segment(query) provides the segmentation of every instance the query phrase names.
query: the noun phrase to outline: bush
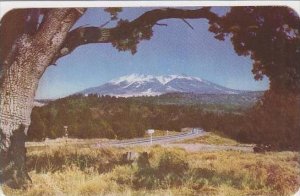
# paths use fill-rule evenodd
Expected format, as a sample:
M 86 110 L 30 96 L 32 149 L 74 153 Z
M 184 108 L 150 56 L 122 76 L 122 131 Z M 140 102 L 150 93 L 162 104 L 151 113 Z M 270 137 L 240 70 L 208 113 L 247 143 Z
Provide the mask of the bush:
M 174 150 L 170 151 L 164 151 L 160 151 L 156 152 L 158 155 L 157 162 L 159 163 L 156 165 L 154 164 L 150 165 L 149 161 L 142 160 L 138 160 L 137 169 L 135 173 L 133 182 L 134 188 L 139 189 L 141 188 L 152 189 L 159 187 L 163 189 L 173 186 L 179 186 L 183 184 L 185 179 L 184 176 L 189 169 L 189 165 L 183 152 Z M 140 163 L 143 162 L 143 164 Z
M 187 163 L 186 158 L 184 155 L 177 152 L 174 152 L 166 151 L 161 155 L 158 166 L 158 171 L 160 175 L 174 174 L 172 173 L 182 176 L 189 168 L 188 161 Z

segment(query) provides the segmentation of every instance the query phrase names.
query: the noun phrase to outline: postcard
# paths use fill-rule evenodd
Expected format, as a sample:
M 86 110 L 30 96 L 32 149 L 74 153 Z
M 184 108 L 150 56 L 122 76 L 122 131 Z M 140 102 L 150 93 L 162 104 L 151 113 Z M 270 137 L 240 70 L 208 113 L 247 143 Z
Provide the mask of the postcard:
M 300 3 L 296 1 L 150 1 L 27 1 L 2 1 L 0 8 L 0 195 L 47 195 L 51 196 L 146 195 L 227 195 L 299 195 L 300 181 L 300 64 Z

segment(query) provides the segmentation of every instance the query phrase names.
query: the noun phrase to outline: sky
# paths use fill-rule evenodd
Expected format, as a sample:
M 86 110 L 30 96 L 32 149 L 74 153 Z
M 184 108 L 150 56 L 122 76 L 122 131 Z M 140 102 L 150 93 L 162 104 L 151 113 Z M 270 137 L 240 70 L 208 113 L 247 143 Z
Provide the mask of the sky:
M 133 56 L 130 51 L 124 52 L 120 52 L 109 44 L 90 44 L 82 46 L 78 48 L 70 54 L 58 60 L 55 66 L 50 66 L 43 75 L 40 81 L 36 96 L 37 99 L 50 99 L 63 97 L 77 92 L 86 88 L 98 86 L 116 78 L 134 73 L 158 76 L 159 75 L 168 75 L 172 74 L 192 76 L 201 78 L 229 88 L 241 90 L 265 90 L 269 88 L 269 82 L 266 77 L 261 81 L 255 81 L 251 72 L 252 66 L 252 61 L 249 57 L 239 56 L 236 54 L 230 40 L 220 41 L 214 38 L 212 33 L 208 31 L 208 27 L 207 20 L 201 19 L 192 19 L 186 20 L 193 26 L 193 30 L 183 21 L 179 19 L 170 19 L 158 22 L 169 26 L 154 26 L 154 34 L 151 40 L 142 41 L 138 46 L 138 52 Z M 110 19 L 110 15 L 104 12 L 102 8 L 90 8 L 77 22 L 73 28 L 84 25 L 89 26 L 100 26 Z M 122 12 L 119 14 L 119 18 L 132 20 L 149 10 L 154 8 L 124 8 Z M 212 10 L 221 15 L 225 13 L 229 9 L 225 7 L 216 7 Z M 105 27 L 110 27 L 115 26 L 115 23 L 110 23 Z

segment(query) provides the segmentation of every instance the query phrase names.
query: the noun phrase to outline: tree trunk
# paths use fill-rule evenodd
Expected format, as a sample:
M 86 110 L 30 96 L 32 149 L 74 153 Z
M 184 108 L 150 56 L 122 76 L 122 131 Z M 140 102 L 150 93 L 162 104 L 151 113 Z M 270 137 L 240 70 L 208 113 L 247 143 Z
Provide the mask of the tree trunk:
M 25 139 L 30 122 L 30 117 L 32 109 L 36 90 L 40 79 L 45 70 L 49 65 L 59 50 L 65 39 L 69 30 L 85 10 L 83 9 L 51 9 L 46 15 L 36 34 L 31 36 L 27 35 L 21 36 L 16 42 L 6 58 L 4 62 L 4 70 L 0 84 L 0 171 L 0 178 L 2 182 L 17 188 L 25 184 L 30 180 L 25 167 L 26 158 Z

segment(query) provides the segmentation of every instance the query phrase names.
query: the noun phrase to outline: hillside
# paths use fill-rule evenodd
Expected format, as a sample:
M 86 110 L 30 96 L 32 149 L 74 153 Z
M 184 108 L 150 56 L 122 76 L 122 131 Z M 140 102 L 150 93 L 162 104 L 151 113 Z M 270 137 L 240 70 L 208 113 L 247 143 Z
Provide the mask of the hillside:
M 243 123 L 243 116 L 240 112 L 237 114 L 230 113 L 219 110 L 212 112 L 202 105 L 158 104 L 144 100 L 140 97 L 139 100 L 132 98 L 115 97 L 91 95 L 86 97 L 81 95 L 76 95 L 53 101 L 42 107 L 36 107 L 32 114 L 32 123 L 29 129 L 29 140 L 40 140 L 44 138 L 55 138 L 64 136 L 64 126 L 67 125 L 70 137 L 83 138 L 94 138 L 96 137 L 117 138 L 117 139 L 139 137 L 143 136 L 146 130 L 150 128 L 162 130 L 179 131 L 185 127 L 202 127 L 209 131 L 220 127 L 230 130 L 234 124 L 230 123 L 232 120 Z M 156 99 L 160 99 L 158 96 Z

